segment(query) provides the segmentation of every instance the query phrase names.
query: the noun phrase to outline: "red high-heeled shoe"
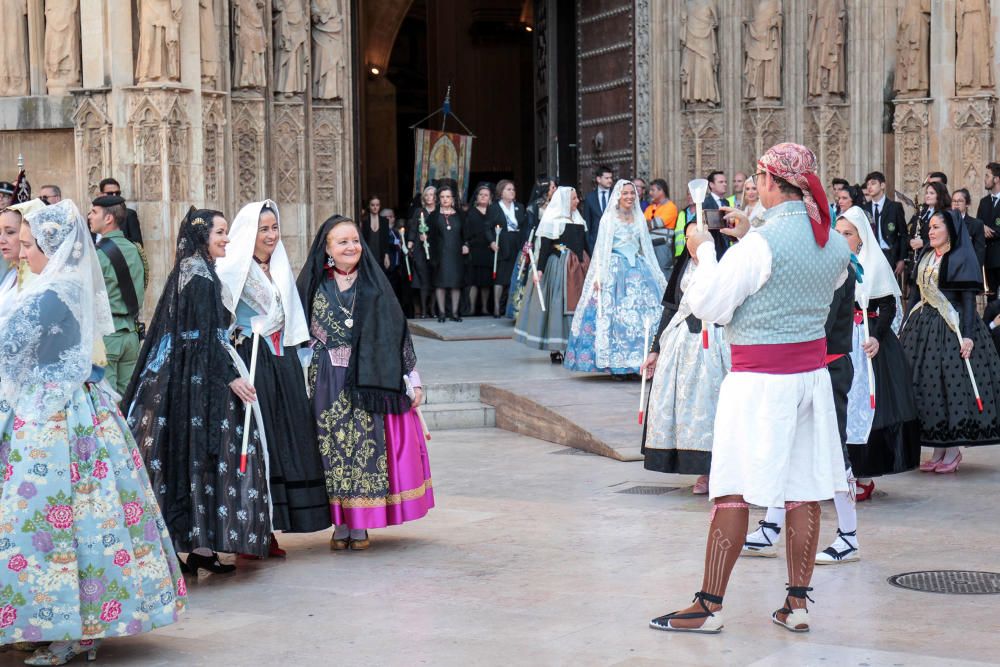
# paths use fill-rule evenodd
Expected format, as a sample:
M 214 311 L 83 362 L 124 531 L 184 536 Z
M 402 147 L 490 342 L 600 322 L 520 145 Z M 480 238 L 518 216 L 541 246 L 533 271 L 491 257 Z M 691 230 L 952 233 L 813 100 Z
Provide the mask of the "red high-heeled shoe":
M 949 463 L 941 462 L 935 467 L 934 472 L 943 474 L 956 472 L 962 459 L 962 455 L 960 451 L 954 460 Z
M 859 490 L 856 494 L 855 502 L 862 502 L 870 499 L 875 487 L 874 481 L 871 481 L 867 486 L 859 481 L 856 481 L 856 485 Z
M 287 554 L 285 550 L 279 547 L 277 540 L 272 532 L 270 539 L 269 550 L 269 557 L 274 558 L 285 558 Z

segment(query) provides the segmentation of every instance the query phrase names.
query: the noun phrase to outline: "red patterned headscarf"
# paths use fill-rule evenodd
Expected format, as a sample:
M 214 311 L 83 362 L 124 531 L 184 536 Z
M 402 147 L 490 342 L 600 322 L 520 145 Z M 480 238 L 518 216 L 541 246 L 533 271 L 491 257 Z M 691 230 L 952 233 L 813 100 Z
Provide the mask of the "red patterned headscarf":
M 770 148 L 758 161 L 758 167 L 789 182 L 803 191 L 805 204 L 816 243 L 823 248 L 828 240 L 831 227 L 829 207 L 822 185 L 816 174 L 816 158 L 813 152 L 804 146 L 793 143 L 780 143 Z

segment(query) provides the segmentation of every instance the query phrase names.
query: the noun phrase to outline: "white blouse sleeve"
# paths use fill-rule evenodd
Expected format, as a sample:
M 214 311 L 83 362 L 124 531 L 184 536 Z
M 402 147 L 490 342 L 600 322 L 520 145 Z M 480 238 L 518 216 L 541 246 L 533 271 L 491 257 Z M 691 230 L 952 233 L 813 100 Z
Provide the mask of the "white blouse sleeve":
M 736 308 L 765 284 L 771 275 L 772 257 L 768 244 L 761 234 L 751 232 L 726 252 L 721 261 L 717 261 L 714 243 L 703 243 L 698 249 L 698 269 L 694 274 L 691 285 L 684 293 L 694 315 L 707 322 L 724 325 L 730 322 Z

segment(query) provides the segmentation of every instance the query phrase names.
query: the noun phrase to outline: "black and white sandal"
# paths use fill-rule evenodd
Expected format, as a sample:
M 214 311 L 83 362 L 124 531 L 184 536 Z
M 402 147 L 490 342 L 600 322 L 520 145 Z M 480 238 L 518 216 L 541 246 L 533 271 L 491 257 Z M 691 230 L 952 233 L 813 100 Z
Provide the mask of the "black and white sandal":
M 712 612 L 705 603 L 709 602 L 718 605 L 722 604 L 723 598 L 700 591 L 695 594 L 694 600 L 699 602 L 703 611 L 699 612 L 674 612 L 651 620 L 649 626 L 654 629 L 667 631 L 712 634 L 719 634 L 723 628 L 722 611 Z M 671 620 L 702 619 L 706 619 L 702 626 L 695 628 L 675 627 L 671 625 Z
M 752 556 L 774 558 L 777 556 L 777 548 L 776 543 L 782 529 L 776 524 L 763 520 L 759 520 L 759 529 L 748 535 L 741 551 L 741 556 Z M 768 530 L 773 531 L 774 535 L 774 541 L 772 541 L 768 534 Z
M 815 559 L 815 563 L 820 565 L 837 564 L 860 560 L 859 544 L 857 540 L 857 531 L 843 532 L 838 528 L 837 532 L 838 538 L 833 544 L 817 554 Z M 838 549 L 837 546 L 846 546 L 846 548 Z
M 813 603 L 812 598 L 808 596 L 808 592 L 814 590 L 810 587 L 804 587 L 786 586 L 787 592 L 785 606 L 772 614 L 772 622 L 781 626 L 794 633 L 802 633 L 809 632 L 810 629 L 807 609 L 803 608 L 792 609 L 790 603 L 789 598 L 794 597 L 800 599 L 806 599 Z M 777 614 L 782 614 L 786 615 L 785 620 L 780 620 Z

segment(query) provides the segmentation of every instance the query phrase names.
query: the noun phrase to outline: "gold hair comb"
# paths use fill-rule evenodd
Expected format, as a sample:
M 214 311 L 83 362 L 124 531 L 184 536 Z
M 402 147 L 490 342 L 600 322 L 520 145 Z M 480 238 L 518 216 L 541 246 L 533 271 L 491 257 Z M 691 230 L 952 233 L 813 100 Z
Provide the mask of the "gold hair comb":
M 192 225 L 203 225 L 201 226 L 207 225 L 207 223 L 203 218 L 199 217 L 197 217 L 192 221 Z

